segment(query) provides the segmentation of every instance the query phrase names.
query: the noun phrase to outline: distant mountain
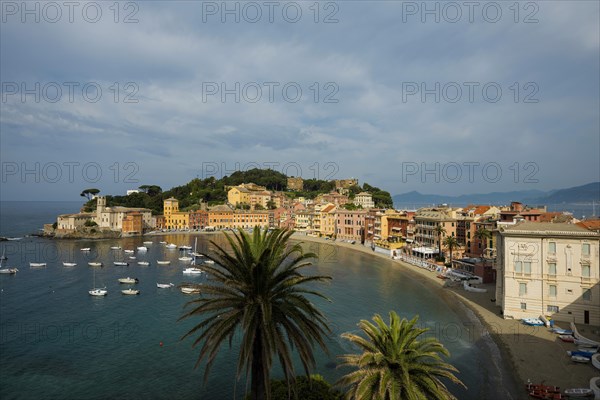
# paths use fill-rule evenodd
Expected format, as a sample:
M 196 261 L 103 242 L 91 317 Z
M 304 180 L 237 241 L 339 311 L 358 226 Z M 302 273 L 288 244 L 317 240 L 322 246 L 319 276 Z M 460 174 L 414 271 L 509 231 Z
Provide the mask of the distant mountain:
M 546 191 L 534 190 L 529 190 L 505 192 L 495 192 L 483 194 L 472 194 L 456 196 L 452 196 L 431 194 L 422 194 L 416 191 L 400 194 L 393 196 L 393 200 L 395 205 L 420 207 L 445 203 L 454 206 L 464 206 L 468 204 L 479 204 L 506 205 L 513 201 L 518 201 L 526 204 L 533 205 L 587 202 L 600 201 L 600 182 L 596 182 L 576 187 L 566 189 Z
M 593 201 L 600 202 L 600 182 L 595 182 L 584 185 L 565 189 L 557 190 L 548 193 L 544 196 L 540 196 L 532 198 L 525 198 L 524 202 L 530 203 L 543 204 L 579 203 L 588 203 Z

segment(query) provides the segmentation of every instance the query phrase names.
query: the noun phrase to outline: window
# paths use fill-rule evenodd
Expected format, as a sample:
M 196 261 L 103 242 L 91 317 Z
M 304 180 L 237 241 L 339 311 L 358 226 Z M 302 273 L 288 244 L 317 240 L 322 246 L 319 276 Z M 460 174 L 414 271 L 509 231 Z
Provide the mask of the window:
M 520 261 L 515 261 L 514 266 L 515 272 L 518 273 L 522 273 L 522 262 Z
M 582 246 L 582 254 L 585 256 L 589 256 L 590 254 L 590 244 L 588 243 L 584 243 Z
M 548 274 L 551 275 L 556 275 L 556 263 L 548 263 Z
M 556 297 L 557 295 L 557 286 L 555 285 L 549 285 L 549 296 L 552 297 Z
M 521 310 L 526 310 L 527 308 L 527 307 L 526 303 L 522 303 L 524 302 L 520 303 L 521 307 Z
M 591 301 L 592 298 L 591 294 L 591 289 L 583 289 L 582 299 L 586 301 Z
M 531 262 L 527 261 L 526 261 L 522 264 L 524 264 L 524 270 L 525 274 L 531 274 Z
M 590 266 L 588 265 L 582 265 L 582 277 L 590 278 Z
M 548 305 L 547 308 L 547 312 L 552 313 L 558 313 L 559 311 L 559 307 L 557 306 L 552 305 Z
M 548 247 L 548 252 L 551 254 L 555 254 L 556 252 L 556 243 L 554 242 L 549 242 Z
M 519 283 L 519 295 L 522 296 L 526 295 L 527 293 L 527 284 L 525 283 Z

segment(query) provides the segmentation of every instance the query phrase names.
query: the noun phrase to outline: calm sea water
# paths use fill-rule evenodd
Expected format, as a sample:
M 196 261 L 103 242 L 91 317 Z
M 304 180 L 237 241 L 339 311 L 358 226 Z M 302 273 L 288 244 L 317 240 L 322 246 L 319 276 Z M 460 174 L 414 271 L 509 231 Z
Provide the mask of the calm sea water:
M 20 271 L 14 276 L 0 276 L 0 399 L 224 399 L 241 398 L 247 389 L 245 381 L 235 381 L 235 363 L 238 355 L 237 344 L 222 349 L 207 381 L 203 382 L 203 366 L 193 369 L 198 352 L 191 348 L 192 340 L 179 340 L 198 320 L 177 321 L 190 297 L 175 289 L 156 289 L 156 282 L 180 284 L 185 281 L 202 281 L 203 277 L 187 277 L 182 274 L 184 264 L 178 260 L 179 252 L 167 250 L 159 241 L 193 245 L 198 237 L 198 252 L 211 252 L 210 239 L 221 240 L 215 235 L 170 235 L 160 237 L 94 241 L 57 241 L 31 237 L 0 244 L 9 259 L 6 265 L 18 267 Z M 409 318 L 416 314 L 452 352 L 451 362 L 461 370 L 460 378 L 470 387 L 467 392 L 453 388 L 453 392 L 461 399 L 493 398 L 482 393 L 485 379 L 491 375 L 485 351 L 480 350 L 468 332 L 469 322 L 425 286 L 408 276 L 397 266 L 386 260 L 324 244 L 306 243 L 306 249 L 317 253 L 320 258 L 310 272 L 333 276 L 332 282 L 320 288 L 332 302 L 315 301 L 331 321 L 332 336 L 327 340 L 329 354 L 317 350 L 317 371 L 333 383 L 343 372 L 334 368 L 337 355 L 356 351 L 339 337 L 342 332 L 356 331 L 359 319 L 370 319 L 375 312 L 386 316 L 391 309 Z M 71 203 L 41 203 L 2 204 L 2 236 L 21 236 L 52 220 L 56 213 L 75 211 Z M 117 279 L 126 276 L 139 278 L 140 296 L 123 296 Z M 150 250 L 132 261 L 121 251 L 110 250 L 111 245 L 134 250 L 144 240 L 151 240 Z M 108 297 L 96 298 L 87 295 L 95 278 L 97 286 L 107 286 Z M 92 268 L 86 264 L 92 260 L 103 260 L 105 268 Z M 31 261 L 48 262 L 47 268 L 29 268 Z M 129 267 L 113 267 L 114 260 L 130 261 Z M 170 259 L 171 266 L 158 266 L 155 260 Z M 75 268 L 62 267 L 62 261 L 78 262 Z M 140 260 L 150 261 L 150 266 L 144 267 L 135 264 Z M 92 247 L 90 254 L 79 251 L 84 247 Z

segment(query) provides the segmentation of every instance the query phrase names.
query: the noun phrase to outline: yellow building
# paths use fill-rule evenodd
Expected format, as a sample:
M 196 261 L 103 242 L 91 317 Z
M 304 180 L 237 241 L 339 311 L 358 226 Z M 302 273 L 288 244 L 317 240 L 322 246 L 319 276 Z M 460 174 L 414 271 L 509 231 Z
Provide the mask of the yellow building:
M 189 213 L 185 212 L 179 211 L 179 201 L 175 198 L 171 197 L 171 198 L 164 200 L 163 207 L 164 218 L 165 228 L 168 229 L 185 230 L 189 229 Z
M 220 205 L 209 208 L 208 212 L 208 225 L 220 229 L 245 229 L 252 228 L 256 226 L 265 227 L 269 226 L 269 216 L 268 211 L 257 211 L 235 210 L 226 205 Z
M 250 205 L 253 209 L 257 204 L 266 209 L 267 207 L 267 203 L 271 200 L 272 194 L 265 187 L 257 185 L 253 183 L 246 184 L 243 184 L 236 186 L 230 188 L 228 192 L 228 203 L 234 206 L 242 204 Z

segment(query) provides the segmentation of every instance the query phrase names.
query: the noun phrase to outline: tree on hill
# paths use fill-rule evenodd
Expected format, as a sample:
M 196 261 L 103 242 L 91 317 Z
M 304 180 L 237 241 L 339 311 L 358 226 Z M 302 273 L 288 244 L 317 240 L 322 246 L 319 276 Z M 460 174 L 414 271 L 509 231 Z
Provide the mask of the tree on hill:
M 90 188 L 82 191 L 80 194 L 81 197 L 85 197 L 89 200 L 91 200 L 93 196 L 98 195 L 96 194 L 100 193 L 100 190 L 95 188 Z

